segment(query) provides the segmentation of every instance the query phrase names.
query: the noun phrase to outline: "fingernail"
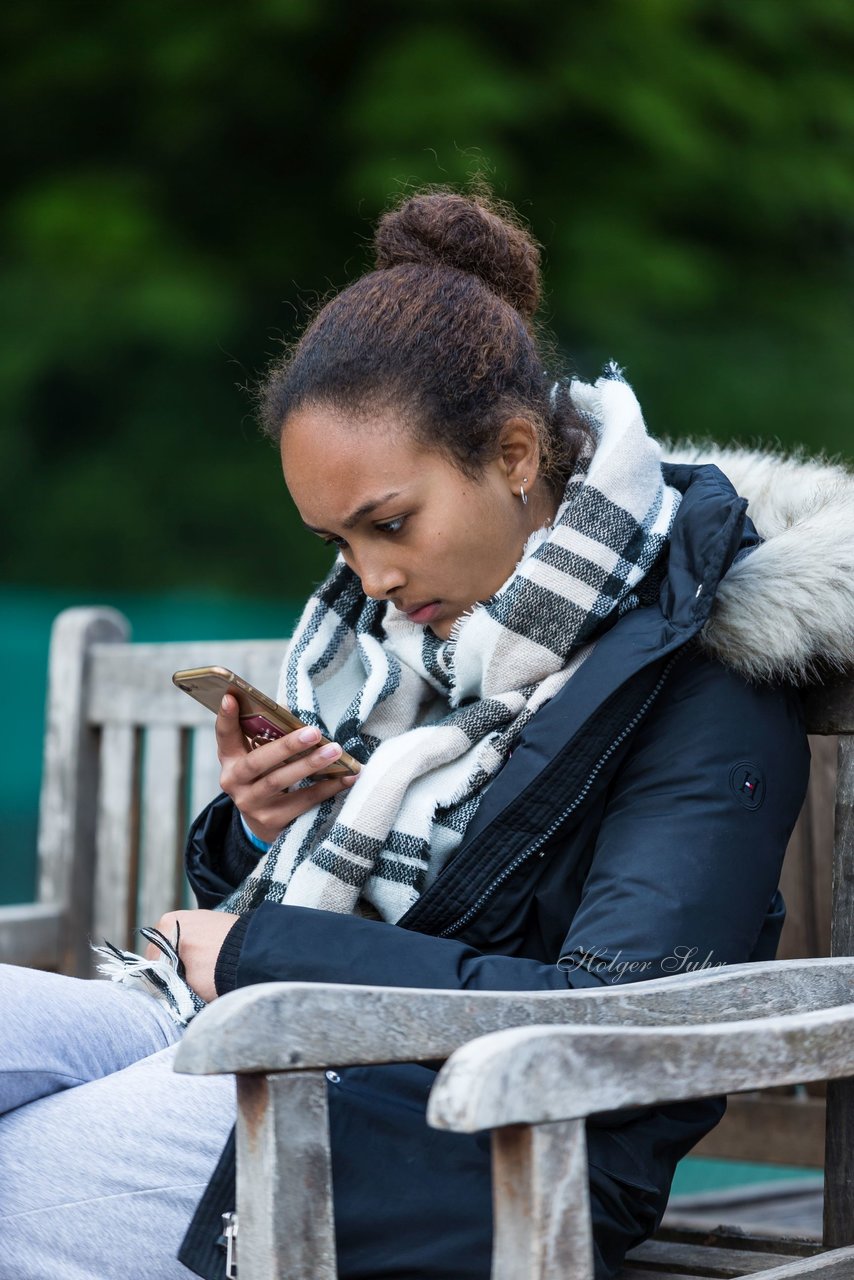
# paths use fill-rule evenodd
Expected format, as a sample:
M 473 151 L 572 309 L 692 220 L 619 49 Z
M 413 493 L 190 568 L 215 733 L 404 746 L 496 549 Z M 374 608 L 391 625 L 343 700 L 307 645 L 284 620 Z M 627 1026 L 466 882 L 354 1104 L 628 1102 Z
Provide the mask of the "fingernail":
M 326 760 L 333 759 L 340 755 L 343 749 L 338 744 L 332 743 L 322 747 L 318 754 L 321 758 Z
M 229 700 L 228 702 L 229 695 L 225 694 L 221 701 L 221 710 L 228 711 L 229 707 Z
M 346 787 L 352 786 L 358 779 L 358 775 L 351 774 L 343 777 L 342 780 L 342 785 Z
M 300 731 L 298 737 L 300 742 L 309 744 L 317 740 L 320 736 L 319 731 L 313 727 L 307 727 Z

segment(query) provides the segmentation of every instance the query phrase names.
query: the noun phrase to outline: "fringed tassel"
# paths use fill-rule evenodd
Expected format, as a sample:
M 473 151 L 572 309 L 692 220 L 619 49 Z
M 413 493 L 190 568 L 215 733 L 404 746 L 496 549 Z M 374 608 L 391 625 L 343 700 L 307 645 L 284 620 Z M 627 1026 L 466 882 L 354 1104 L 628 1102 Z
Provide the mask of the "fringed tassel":
M 185 979 L 185 967 L 178 953 L 180 941 L 180 925 L 176 925 L 176 938 L 174 944 L 156 928 L 147 926 L 139 929 L 139 933 L 162 952 L 162 959 L 151 960 L 119 948 L 105 939 L 103 946 L 92 946 L 93 951 L 104 957 L 104 962 L 97 964 L 98 971 L 113 982 L 138 987 L 162 1001 L 173 1021 L 184 1027 L 205 1006 L 205 1002 L 190 988 Z

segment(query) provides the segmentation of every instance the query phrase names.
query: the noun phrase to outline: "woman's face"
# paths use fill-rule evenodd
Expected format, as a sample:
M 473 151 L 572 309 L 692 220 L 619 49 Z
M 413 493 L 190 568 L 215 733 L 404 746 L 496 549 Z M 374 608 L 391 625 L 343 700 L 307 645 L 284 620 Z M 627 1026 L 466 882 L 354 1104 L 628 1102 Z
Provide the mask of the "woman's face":
M 364 425 L 345 422 L 339 415 L 322 408 L 300 410 L 288 419 L 282 438 L 282 462 L 287 485 L 304 523 L 317 535 L 338 548 L 370 598 L 391 602 L 415 623 L 429 626 L 438 637 L 447 638 L 455 621 L 475 603 L 491 597 L 513 572 L 535 521 L 537 502 L 524 506 L 518 495 L 522 478 L 536 475 L 534 454 L 528 460 L 523 450 L 530 445 L 529 430 L 484 469 L 475 481 L 466 476 L 442 454 L 423 448 L 388 413 Z

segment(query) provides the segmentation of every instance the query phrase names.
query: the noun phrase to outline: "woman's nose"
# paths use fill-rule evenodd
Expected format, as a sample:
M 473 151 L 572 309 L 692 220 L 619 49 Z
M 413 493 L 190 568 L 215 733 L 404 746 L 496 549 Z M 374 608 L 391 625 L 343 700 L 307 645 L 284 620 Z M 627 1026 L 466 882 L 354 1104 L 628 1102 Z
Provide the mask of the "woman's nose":
M 384 565 L 379 562 L 372 561 L 354 566 L 362 584 L 362 588 L 367 596 L 379 600 L 385 600 L 401 590 L 404 579 L 402 572 L 389 565 Z

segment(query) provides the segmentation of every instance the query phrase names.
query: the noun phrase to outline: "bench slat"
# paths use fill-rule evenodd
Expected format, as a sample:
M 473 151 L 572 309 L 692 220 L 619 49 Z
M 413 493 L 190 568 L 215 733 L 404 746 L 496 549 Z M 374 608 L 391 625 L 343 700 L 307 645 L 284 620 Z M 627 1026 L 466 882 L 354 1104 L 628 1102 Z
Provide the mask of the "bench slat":
M 692 1245 L 651 1239 L 631 1250 L 626 1259 L 634 1266 L 640 1265 L 648 1269 L 647 1274 L 665 1271 L 669 1274 L 673 1271 L 683 1270 L 710 1277 L 730 1278 L 758 1272 L 792 1262 L 790 1257 L 782 1253 L 700 1245 Z
M 97 863 L 93 925 L 93 941 L 99 945 L 105 938 L 116 945 L 124 947 L 130 946 L 135 913 L 135 889 L 137 865 L 138 811 L 137 768 L 138 750 L 137 734 L 134 727 L 109 725 L 103 729 L 101 740 L 101 784 L 98 797 L 96 835 Z
M 216 752 L 216 745 L 213 724 L 213 717 L 207 712 L 207 718 L 203 727 L 193 731 L 191 737 L 190 768 L 190 812 L 196 816 L 220 791 L 219 781 L 220 767 Z
M 96 645 L 92 647 L 91 694 L 87 709 L 89 724 L 177 724 L 187 727 L 209 725 L 212 720 L 211 712 L 172 684 L 174 670 L 206 665 L 219 665 L 231 669 L 270 696 L 274 698 L 286 642 L 278 641 L 230 642 L 210 641 L 172 644 Z
M 153 924 L 167 911 L 178 909 L 181 904 L 181 860 L 185 823 L 185 807 L 183 803 L 185 756 L 182 732 L 176 728 L 157 726 L 150 729 L 145 736 L 145 744 L 142 798 L 141 862 L 138 913 L 138 923 Z

